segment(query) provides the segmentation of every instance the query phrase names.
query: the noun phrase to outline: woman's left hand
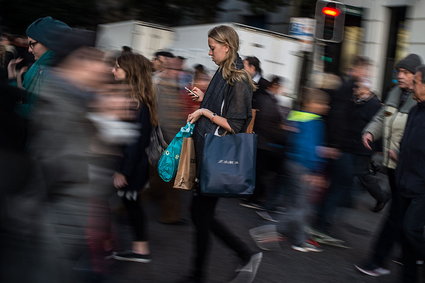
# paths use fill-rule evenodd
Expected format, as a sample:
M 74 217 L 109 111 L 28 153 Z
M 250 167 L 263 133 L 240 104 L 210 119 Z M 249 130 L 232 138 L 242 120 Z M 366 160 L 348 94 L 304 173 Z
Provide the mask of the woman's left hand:
M 203 109 L 199 109 L 190 114 L 188 116 L 187 122 L 189 122 L 193 124 L 194 123 L 204 114 L 202 114 Z

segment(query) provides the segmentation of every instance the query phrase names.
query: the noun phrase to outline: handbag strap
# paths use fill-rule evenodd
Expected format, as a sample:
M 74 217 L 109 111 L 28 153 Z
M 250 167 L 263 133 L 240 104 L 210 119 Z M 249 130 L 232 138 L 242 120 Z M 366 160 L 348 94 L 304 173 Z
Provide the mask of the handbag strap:
M 223 135 L 220 135 L 218 132 L 220 128 L 220 126 L 217 126 L 215 131 L 214 134 L 214 135 L 219 136 L 224 136 L 228 133 L 227 132 L 226 130 Z M 225 102 L 224 99 L 223 99 L 221 107 L 220 116 L 224 115 L 223 114 L 223 110 Z

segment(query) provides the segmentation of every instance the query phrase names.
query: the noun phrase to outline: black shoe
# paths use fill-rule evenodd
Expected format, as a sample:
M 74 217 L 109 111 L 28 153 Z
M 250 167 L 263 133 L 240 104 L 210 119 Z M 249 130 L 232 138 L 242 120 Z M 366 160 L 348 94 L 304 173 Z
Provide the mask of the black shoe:
M 148 263 L 151 261 L 151 257 L 150 254 L 141 254 L 135 253 L 131 251 L 126 251 L 128 252 L 124 252 L 114 253 L 112 256 L 113 259 L 125 261 L 130 261 L 144 263 Z

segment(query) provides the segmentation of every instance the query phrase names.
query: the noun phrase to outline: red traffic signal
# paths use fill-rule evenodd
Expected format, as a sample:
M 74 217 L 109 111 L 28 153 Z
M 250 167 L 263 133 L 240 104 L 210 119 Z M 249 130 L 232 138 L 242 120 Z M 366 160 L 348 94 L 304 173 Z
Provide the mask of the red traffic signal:
M 315 38 L 318 40 L 328 42 L 341 42 L 343 38 L 343 34 L 345 22 L 345 5 L 340 2 L 332 0 L 317 0 L 315 13 L 316 25 Z
M 337 17 L 339 14 L 340 16 L 340 11 L 336 8 L 328 7 L 324 7 L 322 10 L 322 12 L 323 14 L 328 16 Z

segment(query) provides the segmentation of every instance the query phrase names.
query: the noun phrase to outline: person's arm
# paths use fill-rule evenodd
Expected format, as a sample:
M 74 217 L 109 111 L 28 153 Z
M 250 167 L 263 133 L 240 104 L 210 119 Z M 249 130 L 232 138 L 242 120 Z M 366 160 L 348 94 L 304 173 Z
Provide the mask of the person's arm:
M 382 137 L 383 128 L 384 124 L 385 110 L 385 105 L 383 105 L 380 110 L 376 113 L 372 120 L 363 130 L 362 137 L 362 141 L 365 147 L 371 149 L 370 143 L 379 139 Z
M 242 129 L 242 128 L 246 123 L 247 119 L 249 119 L 251 114 L 251 110 L 252 92 L 247 84 L 243 82 L 237 82 L 233 87 L 232 99 L 229 104 L 229 109 L 226 115 L 226 118 L 216 113 L 214 113 L 208 109 L 202 108 L 197 110 L 189 115 L 187 121 L 193 123 L 195 123 L 201 116 L 205 116 L 207 118 L 212 122 L 217 125 L 229 132 L 234 133 L 239 133 Z
M 227 119 L 205 108 L 201 108 L 188 115 L 188 117 L 187 122 L 194 123 L 202 116 L 204 116 L 209 119 L 210 119 L 210 121 L 221 127 L 227 131 L 231 132 L 233 130 L 232 129 L 227 120 Z

